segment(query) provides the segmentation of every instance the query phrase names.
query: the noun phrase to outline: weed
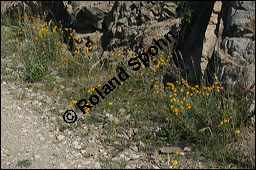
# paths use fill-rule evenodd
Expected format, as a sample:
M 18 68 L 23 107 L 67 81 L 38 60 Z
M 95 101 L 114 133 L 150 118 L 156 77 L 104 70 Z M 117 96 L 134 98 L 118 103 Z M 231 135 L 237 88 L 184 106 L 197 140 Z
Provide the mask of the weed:
M 22 161 L 18 161 L 17 166 L 20 166 L 21 168 L 24 167 L 26 168 L 30 166 L 31 164 L 32 163 L 28 160 L 24 160 Z

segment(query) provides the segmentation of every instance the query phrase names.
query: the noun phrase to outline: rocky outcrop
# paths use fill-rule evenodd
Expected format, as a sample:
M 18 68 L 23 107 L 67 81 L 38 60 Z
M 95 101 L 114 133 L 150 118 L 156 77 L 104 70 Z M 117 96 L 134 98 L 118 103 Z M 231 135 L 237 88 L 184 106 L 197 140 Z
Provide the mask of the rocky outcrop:
M 72 46 L 93 44 L 94 51 L 97 51 L 97 55 L 107 59 L 111 53 L 115 53 L 120 50 L 127 49 L 136 53 L 143 48 L 146 49 L 153 44 L 153 39 L 159 39 L 170 30 L 178 36 L 182 26 L 181 19 L 177 17 L 177 5 L 175 2 L 153 1 L 148 2 L 144 1 L 93 1 L 89 2 L 77 1 L 16 1 L 12 2 L 8 2 L 5 11 L 15 18 L 19 17 L 25 14 L 30 15 L 38 14 L 45 17 L 46 21 L 56 20 L 63 21 L 65 26 L 71 27 L 76 30 Z M 220 84 L 233 91 L 239 91 L 239 88 L 254 89 L 255 78 L 255 2 L 251 1 L 234 1 L 230 2 L 214 1 L 208 2 L 201 2 L 195 22 L 192 27 L 185 32 L 188 38 L 180 49 L 188 74 L 204 85 L 212 85 L 214 76 L 219 77 Z M 168 47 L 168 51 L 172 53 L 172 47 Z
M 49 22 L 52 20 L 63 21 L 65 27 L 71 27 L 77 31 L 73 38 L 78 38 L 81 40 L 80 44 L 88 44 L 88 42 L 93 42 L 95 47 L 100 55 L 107 54 L 111 52 L 118 51 L 121 47 L 125 46 L 136 52 L 143 47 L 146 48 L 151 44 L 153 39 L 158 39 L 171 30 L 176 33 L 181 23 L 180 19 L 176 19 L 177 14 L 176 11 L 177 5 L 173 2 L 159 2 L 155 1 L 149 2 L 144 1 L 140 2 L 134 1 L 135 2 L 123 1 L 94 1 L 90 2 L 76 1 L 19 1 L 16 2 L 10 2 L 7 8 L 6 12 L 10 14 L 13 18 L 17 18 L 26 14 L 31 16 L 39 14 L 39 15 L 44 16 L 46 21 Z M 69 45 L 76 45 L 75 41 L 74 44 Z
M 237 92 L 242 89 L 254 89 L 255 79 L 255 28 L 254 24 L 255 20 L 255 2 L 248 1 L 237 1 L 227 2 L 215 1 L 217 2 L 205 3 L 197 18 L 183 51 L 182 52 L 186 65 L 191 76 L 206 81 L 202 83 L 208 86 L 212 85 L 214 76 L 218 76 L 220 84 L 224 86 L 229 90 Z

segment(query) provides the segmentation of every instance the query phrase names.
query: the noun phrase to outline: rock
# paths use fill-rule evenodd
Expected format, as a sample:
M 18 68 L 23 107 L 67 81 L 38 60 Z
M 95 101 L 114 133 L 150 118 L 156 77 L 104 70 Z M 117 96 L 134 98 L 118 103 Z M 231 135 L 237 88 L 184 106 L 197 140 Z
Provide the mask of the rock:
M 38 154 L 34 155 L 35 160 L 36 159 L 38 159 L 42 156 Z
M 66 137 L 63 135 L 58 135 L 57 138 L 60 142 L 62 140 Z
M 93 166 L 95 169 L 101 169 L 101 167 L 99 163 L 97 162 L 95 162 Z
M 131 148 L 134 152 L 138 152 L 138 147 L 136 146 L 132 146 Z
M 81 154 L 84 155 L 86 154 L 86 150 L 80 150 Z
M 186 147 L 182 150 L 186 152 L 191 152 L 192 148 L 191 150 L 191 147 Z
M 170 153 L 173 153 L 182 151 L 183 150 L 179 147 L 162 147 L 164 148 L 160 148 L 160 152 L 163 153 L 168 153 L 166 154 Z
M 74 148 L 77 149 L 81 149 L 81 144 L 80 146 L 78 141 L 74 141 L 73 144 Z
M 158 166 L 154 165 L 152 165 L 153 167 L 153 169 L 160 169 Z
M 60 163 L 60 168 L 63 169 L 68 169 L 68 168 L 64 163 Z
M 17 69 L 23 70 L 24 68 L 25 70 L 25 66 L 21 63 L 19 63 L 17 67 Z

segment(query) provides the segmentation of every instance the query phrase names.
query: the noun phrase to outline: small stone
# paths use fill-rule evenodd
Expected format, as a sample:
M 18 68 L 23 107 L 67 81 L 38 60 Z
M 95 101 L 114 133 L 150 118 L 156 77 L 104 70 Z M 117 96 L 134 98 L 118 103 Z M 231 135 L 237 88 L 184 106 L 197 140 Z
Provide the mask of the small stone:
M 63 169 L 68 169 L 68 168 L 64 163 L 60 163 L 60 168 Z
M 162 147 L 164 148 L 160 148 L 160 152 L 163 153 L 173 153 L 182 151 L 183 150 L 179 147 Z
M 66 137 L 63 135 L 58 135 L 57 138 L 60 142 L 62 140 Z
M 76 153 L 74 154 L 73 155 L 73 156 L 78 157 L 82 157 L 82 154 L 80 153 Z
M 74 148 L 77 149 L 81 149 L 81 145 L 75 145 Z
M 82 163 L 86 165 L 87 165 L 91 163 L 91 160 L 86 160 Z
M 17 67 L 17 69 L 25 69 L 25 66 L 21 63 L 19 63 Z
M 136 146 L 132 146 L 131 149 L 132 150 L 135 152 L 138 152 L 138 147 Z
M 152 165 L 153 167 L 153 169 L 160 169 L 158 166 Z
M 183 150 L 186 152 L 191 152 L 192 149 L 189 147 L 185 147 Z
M 77 149 L 81 149 L 81 144 L 80 146 L 78 141 L 74 141 L 73 144 L 74 148 Z
M 80 152 L 83 156 L 86 152 L 86 150 L 80 150 Z
M 130 157 L 132 160 L 135 160 L 139 158 L 141 156 L 136 154 L 131 154 Z
M 101 167 L 99 163 L 97 162 L 94 163 L 94 168 L 97 169 L 101 169 Z
M 38 154 L 34 155 L 35 160 L 36 159 L 38 159 L 42 156 Z

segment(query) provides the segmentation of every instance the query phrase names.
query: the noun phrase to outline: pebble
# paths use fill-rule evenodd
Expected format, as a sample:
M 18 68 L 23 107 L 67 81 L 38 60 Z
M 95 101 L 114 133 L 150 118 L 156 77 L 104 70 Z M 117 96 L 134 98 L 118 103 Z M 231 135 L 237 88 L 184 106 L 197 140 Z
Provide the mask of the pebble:
M 154 169 L 160 169 L 158 166 L 154 165 L 152 165 Z
M 101 169 L 101 167 L 99 163 L 97 162 L 94 163 L 94 168 L 97 169 Z
M 60 168 L 63 169 L 68 169 L 68 168 L 64 163 L 60 163 Z
M 34 155 L 35 160 L 36 159 L 38 159 L 42 156 L 38 154 Z
M 135 152 L 138 152 L 138 147 L 136 146 L 132 146 L 131 149 L 132 150 Z
M 186 152 L 191 152 L 192 149 L 189 147 L 185 147 L 183 150 Z
M 86 152 L 86 150 L 80 150 L 80 151 L 83 156 Z
M 58 135 L 57 138 L 60 142 L 62 140 L 66 137 L 63 135 Z

